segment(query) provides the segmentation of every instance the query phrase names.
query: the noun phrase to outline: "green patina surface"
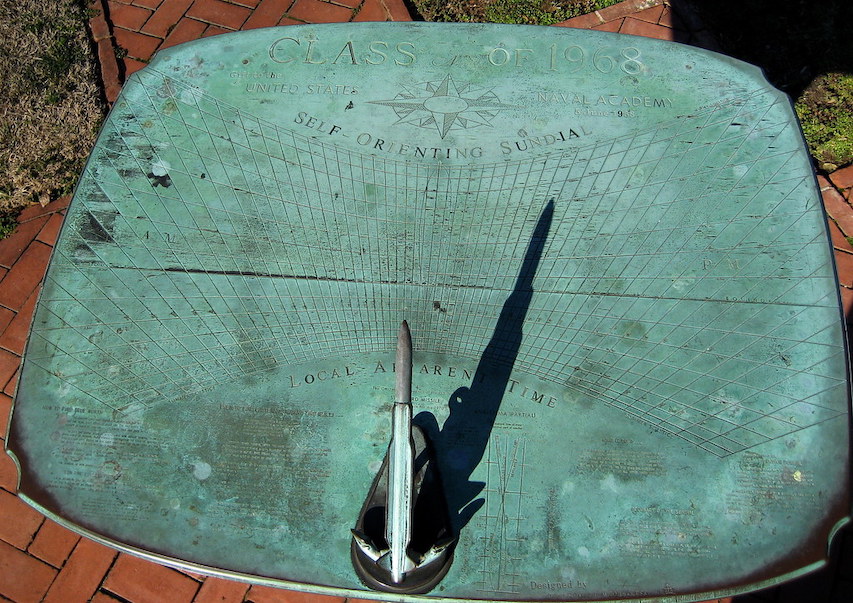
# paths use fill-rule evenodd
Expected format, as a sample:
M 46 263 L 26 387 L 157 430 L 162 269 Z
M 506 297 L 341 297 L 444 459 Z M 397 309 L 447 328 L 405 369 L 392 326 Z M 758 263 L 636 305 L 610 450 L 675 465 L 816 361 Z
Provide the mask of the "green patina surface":
M 848 516 L 848 379 L 836 279 L 818 192 L 790 100 L 767 84 L 756 68 L 705 51 L 651 40 L 594 32 L 485 25 L 374 24 L 292 27 L 227 35 L 165 51 L 129 80 L 106 123 L 72 202 L 38 304 L 7 442 L 22 467 L 21 493 L 63 521 L 159 558 L 319 592 L 371 598 L 352 571 L 349 533 L 388 444 L 397 326 L 405 318 L 414 332 L 414 412 L 435 443 L 458 543 L 451 571 L 430 595 L 438 599 L 583 600 L 696 593 L 695 598 L 772 583 L 822 564 L 830 532 Z

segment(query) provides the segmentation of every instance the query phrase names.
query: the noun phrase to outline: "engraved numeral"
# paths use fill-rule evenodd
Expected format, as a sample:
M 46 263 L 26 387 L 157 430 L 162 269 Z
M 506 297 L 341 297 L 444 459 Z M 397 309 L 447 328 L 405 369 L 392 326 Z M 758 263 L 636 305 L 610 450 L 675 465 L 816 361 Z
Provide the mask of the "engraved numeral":
M 572 73 L 576 72 L 583 68 L 586 58 L 586 54 L 583 48 L 579 46 L 569 46 L 564 51 L 564 58 L 575 66 L 569 71 Z
M 611 56 L 607 54 L 607 49 L 601 48 L 594 53 L 592 62 L 595 69 L 603 73 L 610 73 L 613 69 L 617 61 Z
M 640 50 L 634 47 L 626 47 L 621 50 L 621 56 L 624 60 L 620 66 L 624 72 L 630 75 L 639 75 L 644 69 L 644 64 L 639 59 L 641 55 Z

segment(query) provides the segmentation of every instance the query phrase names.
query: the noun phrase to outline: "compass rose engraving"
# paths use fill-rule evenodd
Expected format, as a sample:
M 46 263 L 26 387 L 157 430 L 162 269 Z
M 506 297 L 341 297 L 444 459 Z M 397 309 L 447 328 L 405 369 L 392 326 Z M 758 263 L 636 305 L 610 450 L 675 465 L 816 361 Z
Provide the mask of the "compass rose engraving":
M 399 118 L 395 124 L 406 123 L 422 128 L 437 130 L 442 140 L 452 130 L 465 130 L 477 127 L 492 127 L 491 121 L 505 108 L 512 108 L 512 105 L 503 104 L 491 88 L 480 87 L 472 84 L 456 84 L 449 74 L 439 82 L 423 82 L 408 86 L 403 86 L 404 90 L 391 100 L 372 101 L 369 103 L 391 107 Z

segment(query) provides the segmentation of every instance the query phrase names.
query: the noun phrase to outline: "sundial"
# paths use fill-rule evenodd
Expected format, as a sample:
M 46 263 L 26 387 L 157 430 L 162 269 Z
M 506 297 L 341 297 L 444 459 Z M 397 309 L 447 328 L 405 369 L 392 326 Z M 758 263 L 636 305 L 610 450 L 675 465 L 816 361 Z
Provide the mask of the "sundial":
M 20 496 L 66 526 L 124 550 L 197 571 L 326 594 L 389 600 L 597 600 L 654 597 L 688 600 L 746 591 L 800 575 L 824 565 L 829 541 L 849 515 L 849 382 L 842 318 L 830 244 L 813 173 L 790 102 L 755 68 L 709 51 L 634 37 L 582 31 L 487 25 L 373 24 L 276 28 L 231 34 L 166 50 L 128 81 L 101 133 L 72 201 L 41 293 L 19 383 L 7 446 L 21 468 Z

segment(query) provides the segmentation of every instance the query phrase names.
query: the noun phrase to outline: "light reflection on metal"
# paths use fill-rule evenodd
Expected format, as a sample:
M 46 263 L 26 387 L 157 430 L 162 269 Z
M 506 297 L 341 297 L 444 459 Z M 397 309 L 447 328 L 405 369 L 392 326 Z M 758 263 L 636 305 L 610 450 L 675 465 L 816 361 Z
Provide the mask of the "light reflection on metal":
M 411 434 L 412 408 L 411 402 L 412 380 L 412 340 L 408 324 L 403 320 L 397 338 L 395 401 L 392 414 L 392 439 L 389 452 L 390 460 L 388 515 L 386 522 L 386 538 L 390 545 L 390 562 L 392 578 L 395 583 L 401 583 L 405 573 L 414 566 L 407 553 L 407 549 L 411 540 L 413 504 L 412 482 L 414 475 L 414 454 Z

